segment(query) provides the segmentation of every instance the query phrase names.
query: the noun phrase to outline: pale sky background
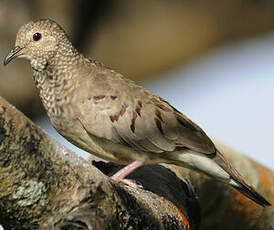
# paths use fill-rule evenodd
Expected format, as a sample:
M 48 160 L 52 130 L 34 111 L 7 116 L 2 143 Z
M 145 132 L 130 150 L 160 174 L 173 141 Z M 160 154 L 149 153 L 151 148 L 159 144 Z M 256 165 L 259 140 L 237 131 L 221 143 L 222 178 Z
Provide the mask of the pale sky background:
M 215 138 L 249 156 L 274 170 L 274 156 L 273 152 L 274 134 L 274 40 L 274 34 L 269 34 L 258 38 L 230 44 L 216 49 L 187 64 L 180 68 L 164 73 L 160 78 L 140 83 L 168 101 L 203 128 L 208 135 Z M 61 138 L 46 120 L 38 120 L 39 125 L 62 141 L 65 139 Z M 76 151 L 86 158 L 90 155 L 76 148 Z M 71 148 L 75 148 L 70 143 L 64 142 Z

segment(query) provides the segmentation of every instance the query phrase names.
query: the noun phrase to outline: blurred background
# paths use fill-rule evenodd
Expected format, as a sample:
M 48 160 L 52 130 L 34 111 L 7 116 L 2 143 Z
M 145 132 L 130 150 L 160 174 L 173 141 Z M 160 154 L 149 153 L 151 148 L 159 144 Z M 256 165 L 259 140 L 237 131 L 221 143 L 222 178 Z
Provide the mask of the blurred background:
M 76 0 L 0 0 L 0 55 L 2 59 L 14 45 L 16 34 L 19 28 L 28 21 L 40 18 L 50 18 L 56 20 L 68 33 L 76 47 L 87 56 L 95 58 L 128 77 L 147 87 L 170 102 L 204 129 L 208 135 L 225 143 L 269 167 L 274 169 L 273 133 L 274 103 L 274 1 L 268 0 L 192 0 L 103 0 Z M 72 147 L 52 129 L 48 121 L 33 82 L 30 65 L 22 60 L 17 60 L 6 67 L 0 67 L 0 94 L 43 128 L 63 142 Z M 85 153 L 77 150 L 84 158 L 89 156 Z

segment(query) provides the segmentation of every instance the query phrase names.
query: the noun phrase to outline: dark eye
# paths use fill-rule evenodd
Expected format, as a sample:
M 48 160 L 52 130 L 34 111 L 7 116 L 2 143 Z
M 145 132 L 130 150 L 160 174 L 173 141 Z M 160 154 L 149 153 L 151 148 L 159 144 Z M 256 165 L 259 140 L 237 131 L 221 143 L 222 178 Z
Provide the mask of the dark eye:
M 41 39 L 42 35 L 40 33 L 37 33 L 33 34 L 33 40 L 35 41 L 39 41 Z

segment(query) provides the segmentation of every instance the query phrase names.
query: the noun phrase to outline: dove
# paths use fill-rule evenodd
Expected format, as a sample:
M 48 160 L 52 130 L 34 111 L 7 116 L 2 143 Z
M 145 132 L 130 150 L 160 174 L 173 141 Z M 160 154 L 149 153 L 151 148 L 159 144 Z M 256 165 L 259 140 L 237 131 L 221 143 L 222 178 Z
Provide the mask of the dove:
M 135 183 L 125 178 L 131 173 L 144 165 L 164 163 L 177 165 L 203 173 L 216 180 L 231 186 L 261 206 L 267 206 L 271 204 L 251 186 L 246 183 L 244 179 L 217 148 L 212 141 L 201 128 L 166 101 L 145 88 L 136 84 L 110 68 L 95 60 L 87 58 L 79 52 L 74 47 L 62 27 L 54 21 L 49 19 L 42 19 L 24 24 L 17 33 L 15 46 L 4 59 L 4 66 L 17 57 L 29 60 L 33 73 L 33 78 L 48 116 L 55 129 L 70 142 L 84 150 L 103 159 L 126 166 L 112 176 L 113 180 L 120 181 L 136 188 Z

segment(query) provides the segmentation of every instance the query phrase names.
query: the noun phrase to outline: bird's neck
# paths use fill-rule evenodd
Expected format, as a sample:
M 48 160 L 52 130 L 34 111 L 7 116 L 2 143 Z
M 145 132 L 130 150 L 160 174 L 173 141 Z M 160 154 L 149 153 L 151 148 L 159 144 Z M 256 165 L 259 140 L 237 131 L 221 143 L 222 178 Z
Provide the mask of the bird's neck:
M 71 43 L 67 43 L 63 44 L 60 44 L 56 53 L 52 59 L 48 62 L 48 64 L 47 68 L 51 68 L 52 70 L 56 70 L 58 73 L 58 75 L 68 74 L 72 72 L 72 70 L 76 68 L 83 60 L 84 59 L 83 55 L 78 52 L 72 45 Z
M 33 71 L 33 75 L 36 85 L 40 89 L 45 84 L 53 86 L 55 85 L 59 85 L 64 79 L 68 80 L 74 77 L 75 75 L 74 73 L 81 64 L 85 59 L 82 54 L 80 54 L 71 44 L 68 48 L 68 44 L 65 45 L 60 45 L 55 55 L 47 61 L 43 61 L 33 60 L 32 59 L 31 64 Z
M 74 78 L 77 77 L 75 70 L 75 66 L 78 61 L 82 57 L 76 53 L 68 59 L 68 56 L 59 55 L 57 60 L 52 59 L 52 62 L 48 63 L 43 70 L 33 69 L 33 76 L 37 89 L 38 87 L 40 97 L 43 104 L 51 121 L 55 127 L 59 127 L 59 121 L 61 120 L 65 121 L 61 116 L 65 116 L 68 111 L 68 105 L 72 96 L 75 87 L 74 82 Z
M 63 105 L 66 104 L 66 100 L 61 99 L 66 98 L 67 88 L 73 88 L 73 78 L 77 77 L 77 69 L 85 59 L 77 50 L 72 47 L 69 50 L 68 47 L 64 50 L 61 46 L 54 56 L 41 68 L 34 68 L 37 66 L 32 66 L 33 72 L 33 76 L 36 86 L 39 90 L 41 99 L 48 113 L 55 116 L 58 112 L 59 102 Z

